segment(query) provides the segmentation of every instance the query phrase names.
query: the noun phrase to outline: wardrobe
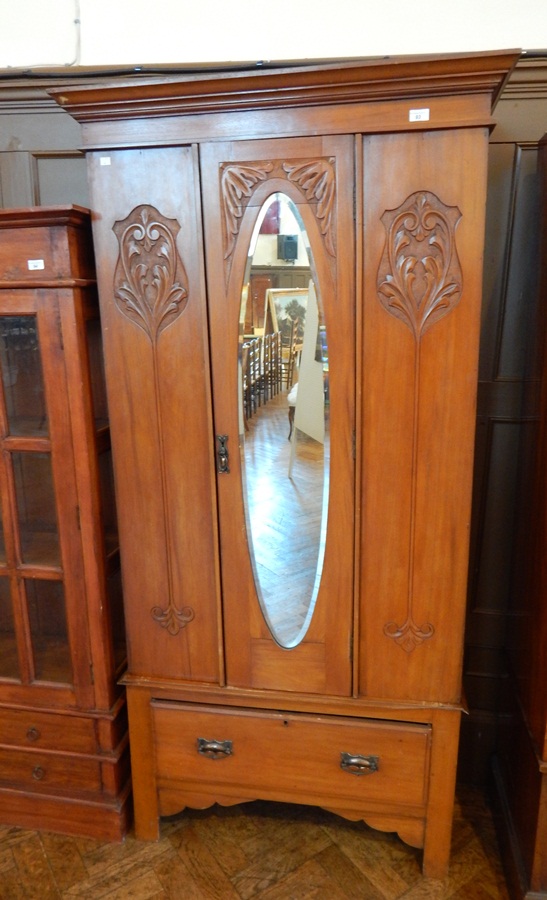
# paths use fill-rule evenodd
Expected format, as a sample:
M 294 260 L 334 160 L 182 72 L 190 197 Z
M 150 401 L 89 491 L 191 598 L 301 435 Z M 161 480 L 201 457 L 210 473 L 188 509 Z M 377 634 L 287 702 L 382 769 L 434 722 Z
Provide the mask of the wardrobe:
M 460 717 L 465 704 L 461 689 L 481 288 L 487 151 L 492 108 L 519 53 L 509 51 L 441 56 L 222 67 L 52 91 L 57 101 L 81 123 L 89 175 L 115 473 L 128 649 L 127 694 L 137 837 L 157 839 L 160 818 L 184 809 L 260 799 L 316 804 L 391 833 L 423 851 L 423 873 L 442 878 L 448 867 Z M 309 259 L 310 281 L 296 318 L 303 331 L 294 444 L 276 437 L 278 457 L 257 467 L 256 426 L 243 420 L 241 351 L 245 341 L 245 294 L 263 222 L 274 200 L 286 208 Z M 298 481 L 308 454 L 321 478 Z M 302 547 L 312 519 L 316 536 L 310 562 Z M 291 317 L 290 306 L 276 307 L 279 328 Z M 296 594 L 298 607 L 287 625 L 287 604 Z M 285 468 L 287 447 L 296 455 L 292 474 Z M 279 514 L 279 493 L 291 501 Z

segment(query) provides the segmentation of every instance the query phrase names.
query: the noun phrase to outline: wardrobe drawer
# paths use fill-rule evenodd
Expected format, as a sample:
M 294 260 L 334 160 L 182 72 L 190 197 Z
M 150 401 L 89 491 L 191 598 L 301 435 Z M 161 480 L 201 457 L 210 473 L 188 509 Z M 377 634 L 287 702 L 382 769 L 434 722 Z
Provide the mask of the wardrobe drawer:
M 277 713 L 246 710 L 197 707 L 163 701 L 153 701 L 152 708 L 155 736 L 156 769 L 159 784 L 177 782 L 188 790 L 202 790 L 204 785 L 233 796 L 281 800 L 285 797 L 309 803 L 330 804 L 333 808 L 373 801 L 423 810 L 426 801 L 431 728 L 427 726 L 350 718 Z
M 28 752 L 17 750 L 0 750 L 0 782 L 14 786 L 23 786 L 34 789 L 58 789 L 96 791 L 101 790 L 100 764 L 96 761 L 69 757 L 62 755 Z
M 80 717 L 13 709 L 0 709 L 0 744 L 16 745 L 22 748 L 29 747 L 43 749 L 82 753 L 96 753 L 97 745 L 93 720 Z

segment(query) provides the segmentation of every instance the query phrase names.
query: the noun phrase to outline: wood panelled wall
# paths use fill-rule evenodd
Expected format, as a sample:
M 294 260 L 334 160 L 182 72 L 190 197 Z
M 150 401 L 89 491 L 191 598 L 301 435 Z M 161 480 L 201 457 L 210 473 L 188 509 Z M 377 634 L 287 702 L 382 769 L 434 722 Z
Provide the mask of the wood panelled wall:
M 89 206 L 85 157 L 79 150 L 81 139 L 80 126 L 45 95 L 46 81 L 28 87 L 17 81 L 3 82 L 0 78 L 0 207 L 5 208 L 66 204 Z
M 505 715 L 506 633 L 516 612 L 512 602 L 515 521 L 520 493 L 520 459 L 526 431 L 537 415 L 531 356 L 537 321 L 538 216 L 537 197 L 537 143 L 547 129 L 547 60 L 526 60 L 520 63 L 508 84 L 495 111 L 496 126 L 491 137 L 485 260 L 484 294 L 471 555 L 464 680 L 470 714 L 463 719 L 459 774 L 460 780 L 486 783 L 500 718 Z M 85 159 L 79 151 L 80 126 L 46 97 L 47 82 L 0 82 L 0 207 L 71 203 L 88 205 Z
M 491 135 L 485 255 L 472 532 L 464 676 L 469 715 L 463 718 L 459 774 L 461 780 L 485 783 L 500 721 L 508 713 L 506 684 L 507 675 L 506 636 L 518 609 L 514 603 L 516 521 L 521 492 L 523 455 L 527 446 L 526 433 L 538 416 L 538 374 L 533 362 L 538 316 L 538 201 L 537 144 L 547 129 L 547 60 L 529 60 L 521 62 L 508 84 L 495 111 L 496 126 Z

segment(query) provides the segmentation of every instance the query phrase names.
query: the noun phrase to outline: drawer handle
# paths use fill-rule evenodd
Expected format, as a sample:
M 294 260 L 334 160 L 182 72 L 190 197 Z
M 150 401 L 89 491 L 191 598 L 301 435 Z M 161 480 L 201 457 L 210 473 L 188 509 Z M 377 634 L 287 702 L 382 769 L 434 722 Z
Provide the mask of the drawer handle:
M 228 740 L 222 741 L 203 739 L 205 738 L 198 738 L 197 745 L 199 754 L 213 760 L 224 759 L 231 755 L 233 751 L 233 746 L 232 741 Z
M 379 769 L 379 757 L 373 756 L 352 755 L 341 751 L 341 756 L 340 767 L 345 771 L 356 776 L 371 774 Z
M 33 779 L 39 781 L 43 779 L 45 775 L 46 774 L 45 769 L 40 766 L 36 766 L 32 771 L 32 775 Z
M 38 740 L 41 736 L 40 731 L 36 727 L 32 726 L 26 731 L 26 736 L 29 741 L 34 742 Z

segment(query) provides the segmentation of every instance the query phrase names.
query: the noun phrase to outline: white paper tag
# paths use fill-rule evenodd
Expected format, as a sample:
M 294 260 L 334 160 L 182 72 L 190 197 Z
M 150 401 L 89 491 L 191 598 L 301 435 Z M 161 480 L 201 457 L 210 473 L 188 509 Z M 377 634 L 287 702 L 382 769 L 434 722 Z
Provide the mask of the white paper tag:
M 107 156 L 108 157 L 100 157 L 100 166 L 110 166 L 111 164 L 111 158 Z
M 43 259 L 28 259 L 27 262 L 27 266 L 29 271 L 38 270 L 45 270 L 45 264 Z
M 430 108 L 425 108 L 423 109 L 413 109 L 409 110 L 409 122 L 429 121 L 430 117 Z

